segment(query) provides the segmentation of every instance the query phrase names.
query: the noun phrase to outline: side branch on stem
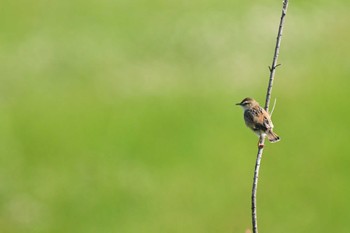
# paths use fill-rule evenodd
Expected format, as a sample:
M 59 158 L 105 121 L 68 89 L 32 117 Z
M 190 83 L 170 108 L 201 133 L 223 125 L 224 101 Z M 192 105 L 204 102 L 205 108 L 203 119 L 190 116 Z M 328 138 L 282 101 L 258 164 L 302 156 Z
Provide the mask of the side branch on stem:
M 269 82 L 267 90 L 265 106 L 265 109 L 268 113 L 271 96 L 275 72 L 276 68 L 281 64 L 277 64 L 283 28 L 285 15 L 286 15 L 288 4 L 288 0 L 283 1 L 282 13 L 278 30 L 277 39 L 273 59 L 272 64 L 269 68 L 270 72 Z M 257 218 L 256 198 L 258 182 L 259 172 L 263 150 L 264 146 L 265 136 L 260 136 L 259 140 L 258 149 L 255 167 L 253 183 L 251 201 L 252 199 L 252 223 L 253 233 L 258 233 Z

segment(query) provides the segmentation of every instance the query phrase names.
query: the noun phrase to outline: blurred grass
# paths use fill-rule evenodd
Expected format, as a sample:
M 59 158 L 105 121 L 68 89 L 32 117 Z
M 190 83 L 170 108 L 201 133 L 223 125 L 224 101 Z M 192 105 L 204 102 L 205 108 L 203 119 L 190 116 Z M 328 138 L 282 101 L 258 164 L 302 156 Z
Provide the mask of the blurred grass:
M 246 96 L 252 96 L 263 102 L 280 13 L 281 3 L 270 0 L 263 3 L 228 1 L 108 1 L 10 1 L 4 0 L 0 12 L 0 68 L 1 72 L 0 103 L 0 232 L 153 232 L 243 232 L 250 227 L 250 195 L 257 140 L 244 126 L 241 110 L 232 105 Z M 272 95 L 278 99 L 273 121 L 283 141 L 273 145 L 267 145 L 262 164 L 258 194 L 259 227 L 261 232 L 346 232 L 349 227 L 347 210 L 350 206 L 348 182 L 350 175 L 348 171 L 347 138 L 348 124 L 344 117 L 349 113 L 347 105 L 350 67 L 346 55 L 349 50 L 348 12 L 349 2 L 339 1 L 294 1 L 290 3 L 280 57 L 281 66 L 278 71 Z

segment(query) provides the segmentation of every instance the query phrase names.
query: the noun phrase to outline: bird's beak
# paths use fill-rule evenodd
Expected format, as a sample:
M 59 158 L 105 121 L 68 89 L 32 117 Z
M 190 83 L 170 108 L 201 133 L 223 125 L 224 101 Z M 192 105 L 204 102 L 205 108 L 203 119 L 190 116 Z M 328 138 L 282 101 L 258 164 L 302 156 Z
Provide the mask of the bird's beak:
M 241 103 L 237 103 L 234 105 L 241 105 Z

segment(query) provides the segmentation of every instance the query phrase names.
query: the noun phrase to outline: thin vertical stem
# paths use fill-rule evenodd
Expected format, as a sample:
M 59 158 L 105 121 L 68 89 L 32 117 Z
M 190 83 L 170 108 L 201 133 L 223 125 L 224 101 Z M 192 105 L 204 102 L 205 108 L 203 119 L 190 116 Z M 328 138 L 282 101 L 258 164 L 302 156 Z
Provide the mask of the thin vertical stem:
M 284 23 L 284 19 L 286 15 L 288 4 L 288 0 L 283 1 L 282 13 L 278 30 L 277 38 L 272 65 L 273 66 L 269 67 L 270 73 L 269 82 L 267 90 L 265 106 L 265 109 L 268 113 L 271 96 L 275 72 L 276 67 L 279 66 L 277 63 L 279 52 L 280 47 L 283 28 Z M 257 216 L 256 199 L 258 182 L 259 172 L 263 151 L 265 136 L 260 136 L 258 149 L 255 167 L 251 200 L 252 198 L 252 221 L 253 233 L 258 233 Z
M 258 232 L 257 219 L 256 197 L 257 193 L 258 180 L 259 176 L 259 172 L 261 161 L 263 151 L 263 147 L 259 147 L 257 155 L 254 173 L 253 185 L 252 190 L 252 197 L 251 195 L 252 203 L 252 220 L 253 232 L 256 233 Z M 259 143 L 260 145 L 264 145 L 265 138 L 262 135 L 259 139 Z
M 285 16 L 286 16 L 288 4 L 288 0 L 284 0 L 283 3 L 282 12 L 277 36 L 275 49 L 272 64 L 270 68 L 269 66 L 270 72 L 269 82 L 267 90 L 265 106 L 265 110 L 268 112 L 271 96 L 273 83 L 274 79 L 275 71 L 277 66 L 279 66 L 277 63 L 281 41 L 283 29 L 284 21 Z

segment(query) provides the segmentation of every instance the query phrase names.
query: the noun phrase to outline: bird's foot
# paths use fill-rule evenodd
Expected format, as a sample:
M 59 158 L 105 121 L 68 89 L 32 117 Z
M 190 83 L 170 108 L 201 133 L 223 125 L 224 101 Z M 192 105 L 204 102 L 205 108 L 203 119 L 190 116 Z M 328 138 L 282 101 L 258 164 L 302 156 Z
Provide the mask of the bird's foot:
M 264 148 L 264 144 L 261 144 L 259 141 L 258 146 L 259 147 L 257 148 L 262 149 Z

